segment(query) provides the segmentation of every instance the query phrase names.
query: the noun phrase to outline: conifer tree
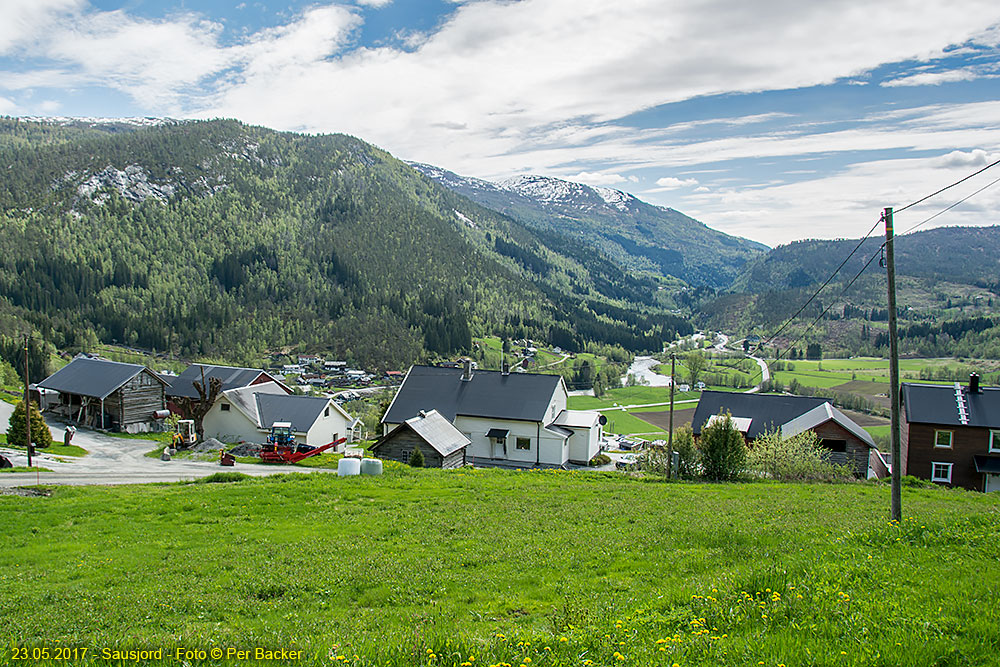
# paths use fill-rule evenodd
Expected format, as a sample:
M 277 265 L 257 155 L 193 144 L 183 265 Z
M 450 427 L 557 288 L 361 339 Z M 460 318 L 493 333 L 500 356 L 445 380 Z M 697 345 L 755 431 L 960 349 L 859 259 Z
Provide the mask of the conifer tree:
M 16 406 L 12 415 L 9 420 L 9 425 L 7 433 L 7 441 L 10 446 L 27 449 L 27 432 L 23 399 Z M 30 415 L 31 423 L 31 439 L 37 448 L 46 448 L 52 445 L 52 437 L 50 432 L 35 404 L 31 403 Z

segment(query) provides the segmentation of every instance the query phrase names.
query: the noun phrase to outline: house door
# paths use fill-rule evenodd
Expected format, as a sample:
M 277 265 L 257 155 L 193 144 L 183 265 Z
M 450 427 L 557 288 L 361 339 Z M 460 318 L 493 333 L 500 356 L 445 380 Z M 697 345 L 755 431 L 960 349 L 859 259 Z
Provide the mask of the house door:
M 1000 474 L 987 474 L 986 476 L 985 491 L 988 492 L 996 491 L 1000 491 Z
M 496 438 L 491 440 L 492 444 L 492 454 L 491 458 L 498 459 L 506 458 L 505 445 L 505 439 L 501 438 Z

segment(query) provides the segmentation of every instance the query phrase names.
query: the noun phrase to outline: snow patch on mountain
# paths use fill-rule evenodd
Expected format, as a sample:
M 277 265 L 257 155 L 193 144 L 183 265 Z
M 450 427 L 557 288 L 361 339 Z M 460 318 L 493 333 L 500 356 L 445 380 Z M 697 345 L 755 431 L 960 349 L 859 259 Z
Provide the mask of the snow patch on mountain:
M 452 209 L 459 220 L 460 220 L 470 227 L 473 228 L 478 228 L 475 222 L 466 216 L 456 209 Z
M 409 161 L 408 164 L 430 178 L 445 186 L 453 189 L 457 188 L 466 187 L 481 190 L 488 190 L 495 191 L 499 189 L 497 184 L 485 180 L 472 177 L 464 177 L 447 170 L 428 164 Z
M 621 211 L 627 211 L 629 208 L 629 204 L 637 199 L 632 195 L 619 190 L 601 187 L 593 187 L 594 191 L 609 205 L 614 207 Z
M 176 187 L 168 183 L 158 184 L 150 181 L 149 175 L 143 167 L 136 165 L 129 165 L 122 171 L 110 165 L 103 170 L 85 179 L 76 186 L 77 195 L 93 200 L 97 205 L 102 205 L 108 200 L 108 193 L 101 191 L 107 188 L 115 188 L 124 198 L 140 203 L 152 198 L 162 203 L 174 195 Z M 77 176 L 75 172 L 70 172 L 63 179 L 72 182 Z
M 66 126 L 77 125 L 97 126 L 102 125 L 124 125 L 138 127 L 149 127 L 178 124 L 190 121 L 167 118 L 145 117 L 127 117 L 123 118 L 105 117 L 69 117 L 55 116 L 51 117 L 35 116 L 21 116 L 18 120 Z

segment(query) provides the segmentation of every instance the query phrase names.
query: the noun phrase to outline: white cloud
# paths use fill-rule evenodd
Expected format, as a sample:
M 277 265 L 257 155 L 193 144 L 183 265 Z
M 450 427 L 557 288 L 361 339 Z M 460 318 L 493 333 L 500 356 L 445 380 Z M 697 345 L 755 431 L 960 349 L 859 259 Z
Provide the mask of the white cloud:
M 85 4 L 84 0 L 0 0 L 0 15 L 4 19 L 0 23 L 0 54 L 6 53 L 15 47 L 30 44 L 44 37 L 47 31 L 59 20 L 61 15 L 81 9 Z
M 631 180 L 626 178 L 619 174 L 615 173 L 610 174 L 595 172 L 581 172 L 567 178 L 569 180 L 590 185 L 605 186 L 615 185 L 628 182 Z
M 993 162 L 997 159 L 997 155 L 992 155 L 981 149 L 975 149 L 969 152 L 959 151 L 953 151 L 932 161 L 934 165 L 949 168 L 954 167 L 981 167 Z
M 394 0 L 355 0 L 359 5 L 368 6 L 378 8 L 385 6 L 391 3 Z
M 697 179 L 692 178 L 684 179 L 680 179 L 673 177 L 661 177 L 655 183 L 662 188 L 672 189 L 691 186 L 698 185 Z
M 13 101 L 4 97 L 0 97 L 0 115 L 14 115 L 17 111 L 18 107 Z
M 884 87 L 891 87 L 937 85 L 944 83 L 963 81 L 970 81 L 984 75 L 977 73 L 970 68 L 959 69 L 936 72 L 924 72 L 883 82 L 880 85 Z

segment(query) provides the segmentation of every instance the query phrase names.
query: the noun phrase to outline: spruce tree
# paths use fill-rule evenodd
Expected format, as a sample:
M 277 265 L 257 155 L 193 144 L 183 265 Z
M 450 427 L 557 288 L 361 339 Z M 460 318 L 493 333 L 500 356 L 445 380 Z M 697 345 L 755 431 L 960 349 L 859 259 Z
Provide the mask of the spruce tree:
M 419 446 L 418 446 L 413 449 L 409 458 L 409 464 L 411 467 L 422 468 L 424 465 L 424 458 Z
M 27 449 L 27 432 L 23 399 L 16 406 L 9 420 L 7 435 L 8 446 Z M 31 403 L 30 413 L 32 442 L 39 448 L 46 448 L 52 445 L 52 437 L 50 432 L 35 404 Z

